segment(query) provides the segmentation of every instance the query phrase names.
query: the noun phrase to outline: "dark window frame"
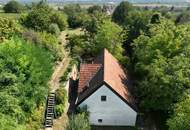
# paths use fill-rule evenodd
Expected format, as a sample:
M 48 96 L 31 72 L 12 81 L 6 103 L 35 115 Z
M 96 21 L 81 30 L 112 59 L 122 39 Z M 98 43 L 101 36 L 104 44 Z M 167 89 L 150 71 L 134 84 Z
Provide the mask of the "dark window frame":
M 107 96 L 103 95 L 101 97 L 101 101 L 104 102 L 108 101 L 107 100 Z
M 104 121 L 102 119 L 98 119 L 98 123 L 102 123 Z

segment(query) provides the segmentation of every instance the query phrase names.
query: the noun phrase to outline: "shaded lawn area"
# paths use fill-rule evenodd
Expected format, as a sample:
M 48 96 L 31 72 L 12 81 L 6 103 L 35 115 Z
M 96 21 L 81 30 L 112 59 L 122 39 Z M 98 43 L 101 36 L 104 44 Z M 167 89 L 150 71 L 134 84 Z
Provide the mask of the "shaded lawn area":
M 92 128 L 92 130 L 138 130 L 138 129 L 134 127 L 122 126 L 91 126 Z

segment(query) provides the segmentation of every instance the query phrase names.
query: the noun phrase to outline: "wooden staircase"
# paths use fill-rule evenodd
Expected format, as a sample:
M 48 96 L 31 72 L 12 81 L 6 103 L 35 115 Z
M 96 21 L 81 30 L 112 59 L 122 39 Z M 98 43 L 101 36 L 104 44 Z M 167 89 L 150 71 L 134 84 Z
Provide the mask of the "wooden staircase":
M 53 92 L 49 94 L 47 100 L 46 106 L 45 119 L 45 123 L 44 121 L 45 128 L 52 128 L 53 124 L 53 120 L 55 117 L 55 112 L 54 108 L 55 104 L 55 92 L 54 94 Z

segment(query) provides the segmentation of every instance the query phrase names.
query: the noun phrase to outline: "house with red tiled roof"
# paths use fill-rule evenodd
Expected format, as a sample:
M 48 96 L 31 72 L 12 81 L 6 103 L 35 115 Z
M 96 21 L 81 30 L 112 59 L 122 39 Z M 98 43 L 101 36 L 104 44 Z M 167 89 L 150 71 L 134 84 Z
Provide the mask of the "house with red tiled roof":
M 89 120 L 92 125 L 113 126 L 135 126 L 136 122 L 137 112 L 134 104 L 134 100 L 129 90 L 130 86 L 128 82 L 128 78 L 124 71 L 118 62 L 116 58 L 114 58 L 105 48 L 98 57 L 94 60 L 92 64 L 80 64 L 80 75 L 78 89 L 78 96 L 76 101 L 76 105 L 80 108 L 86 106 L 89 113 Z

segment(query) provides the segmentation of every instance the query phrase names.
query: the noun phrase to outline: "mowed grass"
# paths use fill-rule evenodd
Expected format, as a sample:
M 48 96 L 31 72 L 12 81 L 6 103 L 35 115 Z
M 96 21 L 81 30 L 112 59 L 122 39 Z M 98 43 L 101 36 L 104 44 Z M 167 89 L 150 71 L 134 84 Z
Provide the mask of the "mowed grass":
M 0 12 L 0 17 L 6 18 L 15 19 L 15 20 L 19 19 L 20 15 L 21 14 L 15 13 L 8 13 Z

